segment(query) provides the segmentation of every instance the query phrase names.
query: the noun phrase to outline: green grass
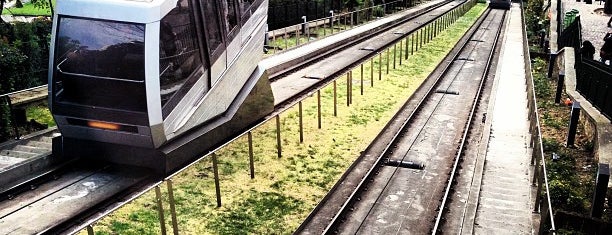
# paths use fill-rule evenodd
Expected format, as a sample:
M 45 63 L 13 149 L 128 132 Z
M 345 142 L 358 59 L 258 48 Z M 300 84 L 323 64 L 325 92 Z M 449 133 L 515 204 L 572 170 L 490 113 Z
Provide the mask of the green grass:
M 54 126 L 56 125 L 52 116 L 47 106 L 45 105 L 39 105 L 35 106 L 30 106 L 26 108 L 26 116 L 28 120 L 33 119 L 42 124 L 46 124 L 50 127 Z
M 22 8 L 18 8 L 14 7 L 6 9 L 3 10 L 2 14 L 5 15 L 18 15 L 37 16 L 49 16 L 51 15 L 51 11 L 49 7 L 42 8 L 38 7 L 33 4 L 29 2 L 28 3 L 24 3 Z M 52 5 L 55 6 L 56 4 L 56 0 L 52 0 Z
M 282 158 L 277 158 L 276 141 L 276 125 L 274 119 L 253 131 L 253 142 L 255 166 L 255 179 L 250 179 L 248 164 L 248 143 L 246 137 L 241 137 L 216 153 L 219 160 L 222 207 L 217 209 L 211 159 L 207 158 L 173 178 L 177 214 L 180 233 L 185 234 L 288 234 L 292 233 L 356 158 L 366 147 L 399 108 L 450 50 L 483 10 L 485 5 L 479 4 L 463 18 L 427 45 L 410 56 L 409 62 L 383 75 L 382 81 L 378 80 L 378 56 L 374 65 L 375 71 L 374 86 L 370 88 L 370 61 L 364 64 L 365 81 L 364 96 L 360 95 L 360 66 L 353 70 L 353 104 L 348 108 L 346 104 L 346 74 L 338 79 L 338 117 L 333 116 L 333 86 L 323 88 L 321 92 L 322 112 L 322 129 L 317 129 L 317 96 L 303 100 L 304 143 L 299 143 L 298 114 L 297 106 L 281 114 L 281 136 L 283 153 Z M 156 213 L 155 194 L 151 191 L 95 224 L 97 234 L 159 234 L 160 230 Z M 169 210 L 165 184 L 162 189 L 165 211 Z M 166 227 L 171 229 L 170 214 L 166 213 Z M 382 63 L 386 64 L 384 55 Z

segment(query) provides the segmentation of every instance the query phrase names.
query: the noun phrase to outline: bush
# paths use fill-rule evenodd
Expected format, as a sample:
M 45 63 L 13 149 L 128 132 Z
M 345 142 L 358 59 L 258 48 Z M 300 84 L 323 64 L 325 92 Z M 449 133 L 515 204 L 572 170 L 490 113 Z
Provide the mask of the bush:
M 12 24 L 0 23 L 0 53 L 0 77 L 3 78 L 0 82 L 0 94 L 4 94 L 13 91 L 29 88 L 35 86 L 46 84 L 46 72 L 48 64 L 50 35 L 51 29 L 51 21 L 43 18 L 38 18 L 29 23 L 19 22 Z

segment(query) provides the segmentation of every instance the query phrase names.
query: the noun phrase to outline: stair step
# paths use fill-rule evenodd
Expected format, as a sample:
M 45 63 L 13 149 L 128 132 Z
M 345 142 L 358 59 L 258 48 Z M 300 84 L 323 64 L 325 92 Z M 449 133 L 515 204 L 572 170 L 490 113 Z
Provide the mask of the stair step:
M 47 143 L 52 143 L 52 137 L 50 136 L 41 136 L 37 137 L 31 140 L 36 141 Z
M 25 145 L 35 147 L 44 148 L 49 149 L 49 152 L 52 148 L 52 144 L 50 143 L 38 141 L 33 140 L 29 140 Z
M 0 155 L 8 156 L 9 157 L 26 159 L 31 158 L 37 156 L 41 155 L 40 154 L 28 152 L 19 151 L 9 150 L 2 150 L 0 153 Z
M 26 159 L 20 158 L 18 158 L 7 156 L 3 155 L 0 155 L 0 169 L 7 168 L 5 167 L 11 166 L 25 160 Z
M 50 149 L 37 147 L 31 146 L 21 145 L 17 145 L 11 150 L 26 152 L 41 154 L 48 153 Z

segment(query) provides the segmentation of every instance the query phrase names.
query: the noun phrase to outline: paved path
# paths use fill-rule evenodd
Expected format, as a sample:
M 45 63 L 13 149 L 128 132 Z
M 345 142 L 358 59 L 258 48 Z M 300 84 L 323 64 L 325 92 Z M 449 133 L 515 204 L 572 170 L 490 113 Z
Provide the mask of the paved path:
M 491 132 L 486 157 L 482 182 L 474 228 L 474 234 L 532 234 L 533 229 L 532 218 L 532 206 L 529 164 L 532 149 L 529 146 L 530 135 L 529 130 L 526 86 L 523 61 L 522 28 L 520 5 L 513 3 L 503 43 L 494 85 L 493 105 Z

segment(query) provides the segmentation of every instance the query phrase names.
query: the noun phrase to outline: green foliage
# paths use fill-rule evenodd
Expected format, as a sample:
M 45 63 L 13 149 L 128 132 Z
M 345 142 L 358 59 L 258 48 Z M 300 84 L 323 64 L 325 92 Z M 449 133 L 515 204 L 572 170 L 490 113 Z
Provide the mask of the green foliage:
M 0 142 L 2 142 L 8 140 L 11 132 L 10 127 L 11 126 L 10 113 L 9 107 L 5 104 L 3 100 L 0 100 Z
M 39 106 L 30 106 L 26 108 L 26 115 L 28 120 L 33 119 L 37 121 L 38 123 L 45 124 L 50 127 L 55 125 L 55 123 L 50 111 L 47 106 L 41 105 Z
M 552 87 L 551 87 L 546 73 L 548 65 L 546 61 L 540 58 L 536 58 L 533 63 L 532 67 L 533 71 L 534 86 L 536 93 L 537 99 L 543 99 L 551 96 L 552 92 Z
M 1 14 L 11 15 L 15 15 L 38 16 L 51 16 L 52 12 L 50 4 L 55 5 L 55 0 L 52 0 L 52 4 L 49 0 L 31 0 L 26 3 L 21 5 L 20 8 L 17 4 L 15 7 L 6 9 Z
M 46 83 L 46 69 L 48 65 L 49 46 L 51 25 L 51 21 L 44 19 L 36 19 L 31 23 L 18 22 L 14 24 L 0 24 L 0 32 L 2 36 L 0 40 L 0 78 L 0 94 L 28 88 Z
M 556 160 L 547 160 L 547 170 L 549 174 L 549 186 L 552 205 L 557 209 L 563 209 L 580 213 L 587 213 L 590 203 L 590 198 L 588 197 L 590 190 L 589 185 L 582 185 L 579 177 L 576 173 L 575 167 L 577 163 L 575 158 L 569 153 L 562 149 L 557 149 L 559 158 Z
M 562 147 L 560 143 L 553 139 L 549 138 L 542 138 L 543 148 L 544 152 L 556 152 Z

